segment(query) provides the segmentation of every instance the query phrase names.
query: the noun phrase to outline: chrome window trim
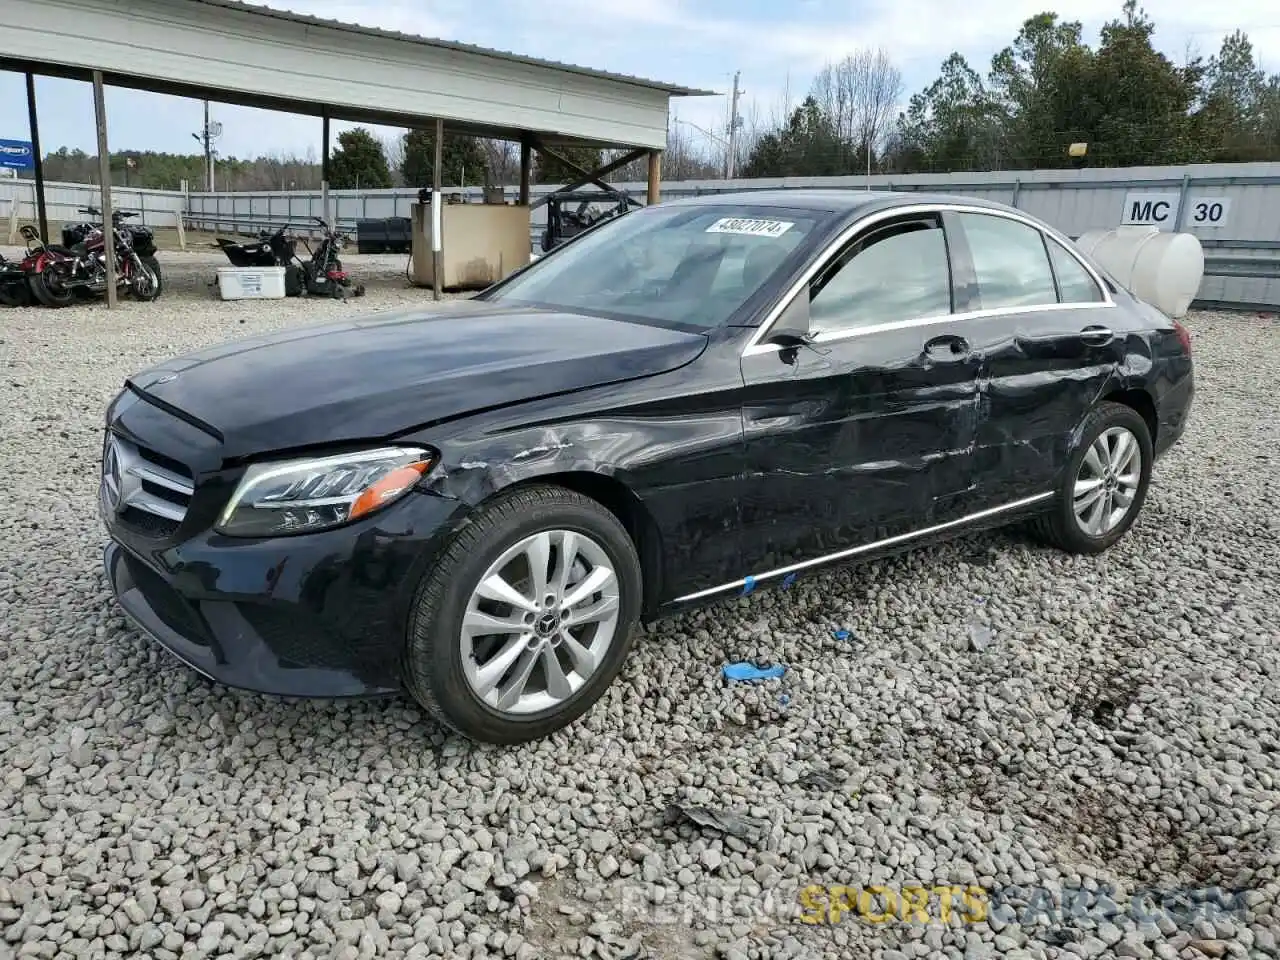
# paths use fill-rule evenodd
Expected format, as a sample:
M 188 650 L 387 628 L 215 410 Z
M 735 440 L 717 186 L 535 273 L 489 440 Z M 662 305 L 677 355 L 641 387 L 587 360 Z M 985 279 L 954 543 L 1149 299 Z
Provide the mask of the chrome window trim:
M 1074 247 L 1074 243 L 1064 235 L 1060 237 L 1054 232 L 1042 229 L 1047 248 L 1048 243 L 1055 243 L 1084 268 L 1087 274 L 1093 281 L 1098 290 L 1102 294 L 1104 303 L 1111 303 L 1111 296 L 1108 287 Z M 1050 259 L 1051 269 L 1057 281 L 1057 269 L 1053 266 L 1051 250 L 1046 249 Z M 1098 304 L 1098 301 L 1071 301 L 1072 304 Z
M 729 590 L 746 587 L 748 583 L 754 583 L 808 568 L 825 564 L 950 529 L 956 528 L 979 520 L 1040 502 L 1053 497 L 1055 493 L 1048 491 L 977 512 L 960 518 L 869 543 L 860 545 L 751 576 L 676 598 L 672 603 L 678 603 L 701 599 Z
M 816 275 L 859 233 L 881 221 L 911 214 L 930 214 L 948 212 L 992 215 L 1019 222 L 1056 241 L 1083 267 L 1102 293 L 1103 300 L 1060 303 L 1030 304 L 928 316 L 836 331 L 823 335 L 820 331 L 814 342 L 829 342 L 891 330 L 1034 311 L 1108 308 L 1116 306 L 1108 287 L 1089 263 L 1056 231 L 1017 212 L 958 203 L 940 204 L 908 204 L 879 211 L 846 227 L 813 261 L 767 314 L 748 341 L 742 352 L 743 357 L 778 352 L 781 346 L 761 342 L 791 302 L 805 290 Z

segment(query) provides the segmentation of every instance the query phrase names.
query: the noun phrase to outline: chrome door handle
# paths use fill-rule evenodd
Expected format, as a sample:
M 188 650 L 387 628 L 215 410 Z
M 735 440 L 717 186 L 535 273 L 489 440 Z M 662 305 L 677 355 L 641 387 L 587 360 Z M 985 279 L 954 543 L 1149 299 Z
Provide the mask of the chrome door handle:
M 931 339 L 925 343 L 923 353 L 931 359 L 940 362 L 952 362 L 960 360 L 968 356 L 970 352 L 970 346 L 966 338 L 953 334 L 944 334 Z
M 1080 334 L 1085 343 L 1103 345 L 1114 339 L 1114 335 L 1113 331 L 1105 327 L 1094 325 L 1083 328 Z

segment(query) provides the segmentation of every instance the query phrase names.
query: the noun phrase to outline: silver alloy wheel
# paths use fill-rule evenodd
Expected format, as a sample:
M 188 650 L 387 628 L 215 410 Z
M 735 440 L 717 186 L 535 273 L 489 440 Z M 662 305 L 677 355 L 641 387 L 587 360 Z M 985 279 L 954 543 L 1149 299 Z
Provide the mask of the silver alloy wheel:
M 1127 516 L 1132 507 L 1141 481 L 1142 469 L 1141 447 L 1135 435 L 1128 428 L 1117 426 L 1106 430 L 1093 441 L 1081 464 L 1073 489 L 1073 510 L 1080 529 L 1090 537 L 1102 537 L 1114 530 Z
M 486 571 L 474 589 L 465 610 L 460 637 L 463 671 L 473 692 L 489 706 L 504 713 L 519 715 L 536 713 L 563 703 L 581 688 L 600 666 L 616 636 L 620 609 L 618 576 L 605 550 L 585 533 L 552 529 L 526 537 L 506 550 Z

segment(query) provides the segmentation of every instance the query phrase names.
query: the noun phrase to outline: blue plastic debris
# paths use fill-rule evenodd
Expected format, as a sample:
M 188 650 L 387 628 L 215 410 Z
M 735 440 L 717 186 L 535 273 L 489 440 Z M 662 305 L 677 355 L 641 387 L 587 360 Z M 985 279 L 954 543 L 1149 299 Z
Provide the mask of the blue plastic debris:
M 785 707 L 789 705 L 791 697 L 787 694 L 781 694 L 778 699 L 781 706 Z
M 768 667 L 762 667 L 750 662 L 737 662 L 724 665 L 722 669 L 725 680 L 741 682 L 752 682 L 780 678 L 786 673 L 786 665 L 779 664 Z
M 744 596 L 752 592 L 755 586 L 755 579 L 752 575 L 745 578 L 742 594 Z
M 852 632 L 844 629 L 837 629 L 831 632 L 836 640 L 845 641 L 853 639 L 853 635 Z
M 798 575 L 794 572 L 787 575 L 782 581 L 781 586 L 784 589 L 789 588 L 795 581 Z

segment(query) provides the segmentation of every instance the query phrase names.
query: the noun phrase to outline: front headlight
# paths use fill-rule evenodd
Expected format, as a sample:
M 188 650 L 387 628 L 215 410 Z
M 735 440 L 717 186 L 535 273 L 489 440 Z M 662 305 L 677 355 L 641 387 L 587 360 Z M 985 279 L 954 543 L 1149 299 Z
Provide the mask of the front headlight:
M 214 528 L 220 533 L 236 536 L 268 536 L 312 532 L 344 524 L 376 511 L 406 494 L 433 465 L 432 452 L 421 448 L 389 447 L 340 455 L 254 464 L 246 471 Z

